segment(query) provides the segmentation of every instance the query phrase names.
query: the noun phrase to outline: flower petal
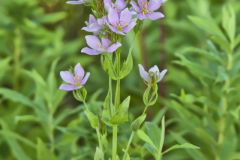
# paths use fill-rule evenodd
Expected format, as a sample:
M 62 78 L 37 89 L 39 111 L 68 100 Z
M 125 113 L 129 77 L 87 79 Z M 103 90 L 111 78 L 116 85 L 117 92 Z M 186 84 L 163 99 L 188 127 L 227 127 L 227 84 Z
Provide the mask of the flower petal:
M 109 11 L 110 7 L 111 9 L 112 4 L 112 0 L 104 0 L 104 6 L 107 11 Z
M 68 71 L 62 71 L 61 70 L 60 75 L 63 81 L 68 82 L 66 83 L 74 84 L 75 80 L 74 82 L 74 77 L 72 73 Z
M 76 64 L 78 65 L 75 65 L 74 70 L 75 75 L 79 77 L 81 79 L 83 79 L 85 73 L 83 68 L 82 67 L 80 63 Z
M 101 27 L 97 25 L 90 25 L 86 27 L 81 28 L 83 29 L 82 30 L 89 32 L 97 33 L 100 29 L 101 31 Z
M 165 69 L 160 73 L 158 75 L 158 81 L 156 82 L 160 82 L 166 74 L 168 70 L 166 69 Z
M 140 8 L 144 8 L 147 3 L 147 0 L 138 0 L 138 5 L 139 3 Z
M 112 53 L 118 49 L 118 48 L 122 46 L 121 43 L 118 42 L 112 45 L 107 49 L 108 53 Z
M 85 3 L 85 0 L 77 0 L 73 1 L 75 0 L 71 0 L 66 2 L 67 4 L 78 5 Z
M 116 6 L 118 10 L 122 10 L 126 7 L 126 3 L 125 0 L 116 0 L 115 5 Z
M 81 82 L 82 87 L 84 85 L 85 85 L 89 78 L 90 74 L 90 72 L 87 72 L 85 76 Z
M 111 41 L 110 40 L 106 38 L 102 38 L 101 41 L 103 46 L 107 48 L 107 46 L 108 48 L 111 43 Z
M 89 23 L 96 23 L 97 21 L 95 17 L 91 14 L 90 13 L 89 19 Z
M 59 88 L 60 90 L 71 91 L 76 90 L 82 88 L 82 86 L 78 86 L 66 84 L 62 84 Z
M 151 12 L 153 13 L 146 14 L 146 17 L 152 20 L 156 20 L 164 17 L 164 15 L 160 12 Z
M 102 26 L 106 24 L 106 16 L 102 16 L 104 17 L 98 19 L 97 22 L 100 26 Z
M 144 13 L 144 15 L 141 13 L 140 12 L 137 16 L 138 19 L 142 20 L 147 19 L 146 15 Z
M 127 33 L 132 30 L 135 26 L 136 24 L 136 20 L 132 20 L 134 21 L 130 22 L 130 24 L 122 30 L 125 31 L 123 32 Z
M 128 25 L 129 25 L 130 21 L 131 23 L 132 18 L 132 14 L 129 10 L 128 8 L 124 9 L 120 14 L 120 24 L 124 27 Z
M 155 73 L 159 73 L 160 72 L 158 67 L 156 66 L 158 65 L 155 65 L 149 69 L 149 72 Z
M 82 49 L 81 52 L 89 55 L 97 55 L 101 54 L 101 52 L 87 47 L 86 47 Z
M 108 20 L 111 25 L 116 26 L 119 22 L 119 17 L 118 13 L 116 9 L 110 8 L 109 11 L 108 16 Z
M 148 10 L 153 11 L 154 11 L 160 8 L 163 3 L 163 0 L 150 0 L 148 6 Z
M 131 0 L 133 1 L 130 2 L 133 8 L 136 12 L 140 12 L 140 8 L 138 6 L 135 1 Z
M 101 43 L 97 36 L 91 35 L 89 35 L 85 37 L 87 44 L 92 48 L 96 50 L 100 49 L 99 48 L 100 45 L 101 47 Z
M 147 82 L 148 80 L 148 74 L 145 70 L 143 66 L 140 64 L 138 65 L 139 69 L 140 76 L 141 76 L 143 80 Z

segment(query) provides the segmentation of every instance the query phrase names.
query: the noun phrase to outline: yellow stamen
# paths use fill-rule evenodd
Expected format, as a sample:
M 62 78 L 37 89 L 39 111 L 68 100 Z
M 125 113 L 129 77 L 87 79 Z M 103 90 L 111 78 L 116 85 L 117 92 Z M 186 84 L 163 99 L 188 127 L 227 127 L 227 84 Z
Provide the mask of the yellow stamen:
M 117 24 L 116 28 L 118 28 L 116 29 L 120 31 L 123 30 L 123 28 L 121 24 Z
M 80 81 L 80 77 L 76 75 L 75 74 L 74 81 L 75 79 L 75 84 L 76 86 L 80 86 L 81 85 Z

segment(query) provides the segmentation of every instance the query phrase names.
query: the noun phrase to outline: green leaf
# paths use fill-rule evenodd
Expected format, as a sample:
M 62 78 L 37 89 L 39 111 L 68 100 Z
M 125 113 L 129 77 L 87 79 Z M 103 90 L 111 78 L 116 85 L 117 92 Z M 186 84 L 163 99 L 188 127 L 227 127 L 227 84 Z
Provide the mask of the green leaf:
M 131 159 L 128 153 L 124 153 L 126 154 L 126 157 L 123 158 L 123 160 L 131 160 Z
M 166 150 L 162 153 L 163 155 L 171 151 L 178 149 L 200 149 L 200 148 L 192 144 L 188 143 L 183 143 L 185 144 L 178 144 L 171 147 Z
M 108 125 L 109 125 L 109 121 L 111 117 L 111 109 L 113 105 L 111 101 L 111 98 L 109 90 L 108 93 L 104 101 L 103 106 L 102 118 L 103 122 L 107 124 Z
M 119 124 L 120 124 L 124 123 L 128 121 L 128 110 L 130 102 L 130 96 L 129 96 L 120 104 L 119 108 L 116 108 L 116 111 L 112 118 L 110 119 L 110 123 L 114 125 Z
M 120 74 L 120 79 L 122 79 L 128 75 L 131 71 L 133 67 L 133 63 L 132 52 L 132 47 L 129 51 L 127 59 L 123 64 Z
M 16 116 L 15 119 L 15 123 L 18 124 L 20 122 L 38 122 L 39 121 L 37 117 L 33 115 L 24 115 L 20 116 Z
M 58 12 L 54 13 L 51 13 L 44 16 L 43 16 L 39 19 L 40 23 L 48 23 L 53 24 L 64 19 L 66 17 L 66 13 L 64 12 Z
M 91 127 L 95 129 L 99 127 L 98 117 L 92 113 L 89 109 L 86 109 L 84 112 L 88 119 L 90 123 Z
M 13 131 L 6 129 L 2 129 L 4 130 L 0 130 L 0 134 L 9 139 L 12 139 L 17 140 L 21 142 L 26 145 L 31 146 L 29 147 L 35 148 L 35 144 L 28 139 L 24 137 L 22 137 L 22 136 L 18 134 L 13 132 Z
M 137 132 L 137 136 L 142 140 L 150 145 L 151 145 L 151 148 L 152 146 L 155 150 L 156 152 L 157 150 L 157 149 L 155 145 L 148 135 L 142 130 L 138 130 Z
M 1 95 L 5 98 L 17 103 L 20 103 L 28 107 L 29 107 L 33 108 L 34 106 L 34 104 L 29 98 L 18 92 L 13 90 L 4 88 L 0 88 L 0 95 Z
M 96 151 L 94 156 L 94 160 L 104 160 L 104 154 L 102 150 L 98 147 L 97 146 Z
M 201 160 L 205 159 L 203 153 L 197 150 L 186 150 L 187 153 L 191 156 L 193 160 Z M 176 133 L 170 132 L 172 133 L 170 133 L 173 138 L 179 143 L 182 144 L 189 143 L 183 138 L 182 137 L 182 136 Z
M 181 59 L 179 61 L 175 61 L 175 63 L 183 66 L 187 67 L 188 70 L 195 76 L 201 80 L 203 78 L 215 79 L 216 75 L 215 73 L 206 68 L 206 66 L 204 66 L 195 62 L 195 63 L 186 58 L 184 55 L 180 54 L 176 55 Z
M 147 134 L 150 138 L 154 144 L 156 148 L 157 148 L 161 147 L 158 145 L 161 143 L 159 143 L 161 139 L 160 140 L 161 132 L 161 131 L 159 127 L 157 126 L 159 125 L 152 122 L 146 122 L 145 125 L 145 127 Z
M 108 54 L 102 54 L 101 57 L 101 63 L 102 67 L 105 72 L 108 72 L 109 67 L 110 63 L 112 60 L 112 55 Z
M 146 114 L 144 114 L 140 116 L 132 122 L 131 127 L 133 131 L 137 131 L 141 126 L 145 120 L 146 118 Z
M 105 54 L 101 56 L 101 63 L 103 68 L 108 74 L 110 78 L 114 80 L 118 80 L 119 78 L 116 73 L 115 70 L 116 68 L 112 61 L 112 55 L 106 54 Z
M 38 138 L 37 143 L 37 160 L 57 160 L 57 159 L 53 153 L 51 152 L 40 138 Z
M 87 95 L 87 91 L 84 87 L 80 89 L 79 90 L 73 91 L 73 95 L 75 99 L 81 102 L 84 102 L 86 99 Z
M 7 58 L 0 60 L 0 69 L 1 67 L 0 74 L 0 79 L 1 79 L 7 70 L 10 66 L 9 65 L 11 59 L 10 58 Z
M 159 151 L 162 152 L 163 147 L 165 139 L 165 117 L 162 118 L 161 129 L 161 134 L 159 147 Z
M 209 34 L 212 35 L 216 36 L 224 40 L 226 39 L 219 26 L 215 23 L 213 19 L 204 17 L 189 16 L 188 18 L 197 26 Z
M 13 137 L 10 135 L 13 135 L 8 133 L 11 132 L 8 128 L 7 124 L 2 120 L 0 118 L 0 122 L 2 129 L 1 129 L 3 137 L 6 141 L 9 146 L 9 148 L 10 148 L 13 155 L 16 159 L 17 160 L 31 160 L 29 156 L 28 157 L 24 150 L 16 140 L 15 133 Z
M 231 42 L 234 43 L 235 36 L 236 32 L 236 17 L 233 7 L 231 5 L 227 5 L 225 6 L 224 6 L 223 10 L 223 14 L 222 25 L 228 36 Z
M 156 84 L 154 84 L 153 88 L 152 86 L 148 86 L 143 95 L 143 101 L 146 107 L 147 105 L 148 107 L 154 105 L 156 102 L 159 96 L 158 95 L 158 91 L 157 93 L 158 89 L 158 85 Z

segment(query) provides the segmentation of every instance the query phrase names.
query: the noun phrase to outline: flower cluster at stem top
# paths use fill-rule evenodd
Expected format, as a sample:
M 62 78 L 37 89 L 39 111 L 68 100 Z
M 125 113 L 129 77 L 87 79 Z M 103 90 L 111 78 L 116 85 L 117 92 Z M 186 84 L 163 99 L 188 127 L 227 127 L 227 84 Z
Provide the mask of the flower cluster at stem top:
M 105 53 L 112 53 L 116 51 L 122 45 L 115 39 L 109 39 L 109 34 L 113 33 L 114 34 L 119 36 L 121 35 L 125 35 L 129 32 L 138 24 L 138 20 L 150 19 L 151 20 L 155 20 L 165 17 L 162 13 L 157 11 L 163 3 L 163 0 L 138 0 L 136 3 L 134 0 L 128 1 L 130 0 L 118 0 L 114 1 L 110 0 L 98 0 L 99 2 L 96 2 L 96 0 L 71 0 L 66 3 L 75 5 L 78 4 L 83 4 L 93 6 L 97 6 L 93 3 L 98 3 L 103 1 L 104 10 L 103 15 L 96 14 L 95 16 L 91 14 L 88 21 L 86 22 L 86 26 L 81 29 L 94 34 L 91 36 L 86 36 L 87 45 L 89 46 L 82 49 L 81 52 L 90 55 L 97 55 Z M 99 10 L 95 12 L 100 12 Z
M 92 35 L 87 35 L 85 38 L 88 46 L 83 48 L 81 52 L 89 55 L 110 54 L 116 51 L 122 45 L 116 37 L 124 36 L 143 20 L 147 19 L 151 20 L 155 20 L 165 17 L 162 13 L 157 11 L 165 1 L 161 0 L 112 0 L 71 0 L 66 3 L 69 4 L 76 5 L 83 4 L 89 6 L 92 8 L 94 15 L 90 14 L 89 16 L 89 20 L 85 22 L 86 26 L 81 29 L 83 30 L 92 33 Z M 77 64 L 74 68 L 74 72 L 68 71 L 63 71 L 59 73 L 61 77 L 65 83 L 60 86 L 60 90 L 72 91 L 80 89 L 85 85 L 91 73 L 87 72 L 85 76 L 84 70 L 81 65 L 82 64 Z M 147 72 L 144 70 L 143 66 L 139 65 L 140 74 L 143 79 L 147 84 L 152 83 L 156 83 L 160 81 L 166 73 L 168 70 L 164 70 L 160 72 L 156 65 Z M 99 3 L 104 5 L 102 6 L 103 11 L 101 15 L 98 9 Z

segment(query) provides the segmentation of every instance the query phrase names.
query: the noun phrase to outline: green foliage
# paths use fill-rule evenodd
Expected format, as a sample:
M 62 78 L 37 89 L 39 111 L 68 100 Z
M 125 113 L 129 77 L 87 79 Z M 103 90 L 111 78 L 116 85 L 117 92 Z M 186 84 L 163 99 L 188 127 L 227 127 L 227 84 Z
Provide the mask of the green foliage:
M 187 47 L 176 53 L 179 59 L 175 61 L 175 63 L 184 67 L 191 73 L 195 86 L 191 90 L 187 89 L 182 90 L 180 95 L 173 95 L 174 100 L 167 102 L 167 105 L 177 113 L 176 120 L 178 125 L 176 133 L 172 134 L 174 139 L 181 143 L 190 142 L 194 141 L 196 145 L 200 147 L 200 149 L 193 152 L 187 152 L 191 157 L 193 159 L 197 160 L 204 159 L 209 160 L 213 159 L 226 160 L 232 160 L 239 151 L 239 139 L 238 137 L 239 127 L 236 127 L 239 119 L 233 118 L 239 114 L 239 101 L 237 88 L 239 88 L 237 81 L 239 81 L 239 43 L 236 43 L 236 39 L 238 32 L 236 34 L 236 15 L 234 9 L 230 4 L 223 7 L 223 11 L 221 25 L 212 19 L 190 16 L 190 20 L 209 35 L 210 40 L 206 41 L 206 46 L 199 48 Z M 182 134 L 177 134 L 178 131 Z M 234 111 L 235 116 L 232 115 Z
M 113 125 L 120 124 L 124 123 L 128 121 L 128 112 L 130 101 L 130 96 L 126 98 L 119 106 L 120 107 L 116 107 L 116 109 L 115 114 L 111 117 L 110 122 Z
M 123 41 L 124 46 L 122 52 L 121 72 L 117 73 L 117 64 L 112 62 L 115 58 L 110 55 L 101 56 L 103 66 L 106 73 L 100 68 L 99 57 L 90 57 L 79 54 L 83 44 L 84 34 L 80 29 L 88 18 L 89 10 L 82 6 L 67 6 L 64 1 L 22 0 L 1 0 L 0 11 L 0 128 L 0 159 L 9 160 L 29 160 L 34 159 L 43 160 L 47 159 L 54 160 L 82 160 L 91 159 L 102 160 L 111 155 L 111 138 L 107 131 L 111 125 L 122 124 L 119 128 L 118 145 L 119 160 L 125 152 L 126 154 L 125 160 L 147 160 L 151 159 L 174 160 L 240 160 L 240 140 L 239 136 L 240 104 L 239 98 L 240 50 L 240 31 L 239 26 L 240 9 L 239 0 L 188 0 L 184 1 L 174 0 L 167 1 L 163 7 L 165 19 L 160 22 L 145 21 L 141 27 L 143 31 L 136 34 L 131 32 Z M 88 91 L 87 100 L 85 92 L 83 99 L 88 101 L 88 110 L 80 103 L 73 100 L 70 95 L 58 90 L 60 84 L 59 71 L 79 62 L 91 71 L 90 85 L 85 86 Z M 151 95 L 152 90 L 148 88 L 143 99 L 144 84 L 137 72 L 137 63 L 143 64 L 147 67 L 156 64 L 169 70 L 166 81 L 160 85 L 155 94 Z M 122 102 L 115 111 L 109 111 L 115 98 L 106 90 L 108 74 L 112 80 L 126 79 L 121 81 Z M 133 137 L 128 149 L 125 149 L 132 131 Z M 142 112 L 146 105 L 151 105 L 143 115 Z M 159 91 L 163 96 L 157 96 Z M 130 100 L 129 93 L 131 93 L 131 104 Z M 98 129 L 98 135 L 94 132 Z M 101 145 L 97 146 L 99 140 Z M 166 116 L 165 121 L 162 116 Z

